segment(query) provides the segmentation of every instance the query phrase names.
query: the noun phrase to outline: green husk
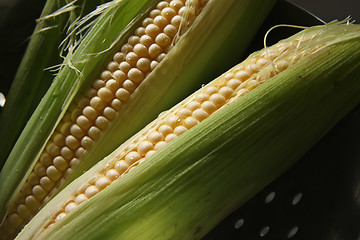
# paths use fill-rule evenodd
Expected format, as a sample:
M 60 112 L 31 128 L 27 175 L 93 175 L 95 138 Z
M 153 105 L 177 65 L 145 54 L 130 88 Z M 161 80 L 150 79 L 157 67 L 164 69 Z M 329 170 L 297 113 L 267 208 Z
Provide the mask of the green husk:
M 217 71 L 234 63 L 234 56 L 240 56 L 275 1 L 242 1 L 228 0 L 226 1 L 209 1 L 208 5 L 214 5 L 205 10 L 211 18 L 204 17 L 188 31 L 165 59 L 160 63 L 158 67 L 136 91 L 131 102 L 129 102 L 117 120 L 110 126 L 83 160 L 72 176 L 66 179 L 64 186 L 109 153 L 122 142 L 151 120 L 167 107 L 171 106 L 206 81 L 213 72 L 211 67 L 218 65 Z M 4 218 L 6 210 L 13 201 L 22 184 L 25 180 L 46 140 L 54 129 L 72 100 L 76 99 L 97 76 L 116 49 L 116 46 L 126 39 L 129 29 L 133 29 L 139 20 L 147 10 L 157 2 L 153 0 L 134 1 L 124 0 L 111 2 L 99 17 L 73 53 L 67 56 L 61 69 L 47 93 L 42 100 L 16 144 L 0 175 L 0 187 L 3 193 L 0 197 L 0 219 Z M 255 9 L 260 9 L 257 15 L 250 14 Z M 211 27 L 208 23 L 209 19 L 213 19 Z M 237 46 L 235 51 L 233 47 L 235 41 Z M 9 174 L 14 168 L 17 172 L 12 172 L 9 178 Z M 227 56 L 226 61 L 221 57 Z
M 81 205 L 52 227 L 37 235 L 47 220 L 61 204 L 66 195 L 76 189 L 78 184 L 89 178 L 102 164 L 106 163 L 106 158 L 72 183 L 53 199 L 21 232 L 17 239 L 28 239 L 34 236 L 41 239 L 199 239 L 227 215 L 281 174 L 302 156 L 329 130 L 354 107 L 360 102 L 360 26 L 333 23 L 323 27 L 316 27 L 305 30 L 305 34 L 322 34 L 329 30 L 330 35 L 334 34 L 338 37 L 296 64 L 272 78 L 246 95 L 223 108 L 161 149 L 126 175 Z

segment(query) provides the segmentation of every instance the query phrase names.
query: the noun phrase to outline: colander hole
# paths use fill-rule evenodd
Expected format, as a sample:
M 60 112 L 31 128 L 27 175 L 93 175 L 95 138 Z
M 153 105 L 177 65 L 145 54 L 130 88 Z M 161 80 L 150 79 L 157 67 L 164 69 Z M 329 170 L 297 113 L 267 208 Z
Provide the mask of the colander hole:
M 242 227 L 244 223 L 244 219 L 242 218 L 238 220 L 237 220 L 234 225 L 235 229 L 238 229 Z
M 267 204 L 271 202 L 275 197 L 275 192 L 270 192 L 265 198 L 265 203 Z
M 295 205 L 299 203 L 302 197 L 302 193 L 297 193 L 294 197 L 292 201 L 292 205 Z
M 263 237 L 268 234 L 268 233 L 270 229 L 270 227 L 268 226 L 263 227 L 260 231 L 259 235 L 261 236 L 259 237 Z
M 287 237 L 290 238 L 294 237 L 298 230 L 298 226 L 294 226 L 288 233 Z

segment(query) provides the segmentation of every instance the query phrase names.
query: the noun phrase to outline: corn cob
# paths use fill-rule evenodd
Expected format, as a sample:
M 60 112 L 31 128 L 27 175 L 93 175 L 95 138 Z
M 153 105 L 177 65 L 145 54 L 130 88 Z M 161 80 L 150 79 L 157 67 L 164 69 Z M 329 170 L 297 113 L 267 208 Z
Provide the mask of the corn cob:
M 72 183 L 50 202 L 20 233 L 18 239 L 67 239 L 71 237 L 78 239 L 198 239 L 226 215 L 283 172 L 311 147 L 316 141 L 360 101 L 360 64 L 360 26 L 332 23 L 324 26 L 310 28 L 259 52 L 250 55 L 248 59 L 233 68 L 165 113 Z
M 102 52 L 112 52 L 112 58 L 105 66 L 106 70 L 99 73 L 99 78 L 92 83 L 81 83 L 87 74 L 92 74 L 91 63 L 84 65 L 69 58 L 65 59 L 66 64 L 55 80 L 60 79 L 52 87 L 42 103 L 51 105 L 52 109 L 58 110 L 61 104 L 61 119 L 56 117 L 40 104 L 40 111 L 46 112 L 35 117 L 32 123 L 28 125 L 28 129 L 38 131 L 41 138 L 49 138 L 44 146 L 40 137 L 29 134 L 27 138 L 20 139 L 19 147 L 26 142 L 31 142 L 35 145 L 30 146 L 31 155 L 15 150 L 12 159 L 17 159 L 19 154 L 29 159 L 28 164 L 19 161 L 14 165 L 5 166 L 0 178 L 5 180 L 7 169 L 21 167 L 27 178 L 11 179 L 13 186 L 6 189 L 9 194 L 2 196 L 1 208 L 3 219 L 2 229 L 9 237 L 13 237 L 32 216 L 65 185 L 100 159 L 143 124 L 150 120 L 152 116 L 136 117 L 151 111 L 154 116 L 166 106 L 186 92 L 181 90 L 178 95 L 172 93 L 179 87 L 185 89 L 202 83 L 194 81 L 197 77 L 201 81 L 201 70 L 193 74 L 194 64 L 200 69 L 209 64 L 207 57 L 219 51 L 213 47 L 236 36 L 232 31 L 236 26 L 235 18 L 240 22 L 248 18 L 247 14 L 241 15 L 236 10 L 243 6 L 255 8 L 260 4 L 267 7 L 262 11 L 267 12 L 273 3 L 269 2 L 253 1 L 249 6 L 247 2 L 229 1 L 221 3 L 215 0 L 205 1 L 174 1 L 144 1 L 143 6 L 138 7 L 140 12 L 145 10 L 149 17 L 145 18 L 140 13 L 141 25 L 133 24 L 125 28 L 126 32 L 119 37 L 112 33 L 118 42 L 127 41 L 119 48 L 113 49 L 114 42 Z M 117 5 L 133 8 L 139 3 L 128 1 L 115 1 L 110 4 L 107 21 L 115 22 L 113 15 Z M 107 59 L 110 58 L 96 52 L 90 53 L 84 50 L 78 50 L 73 53 L 82 61 L 82 57 L 88 58 L 90 63 L 94 58 Z M 223 30 L 215 28 L 216 24 L 212 28 L 205 28 L 209 19 L 213 19 L 215 23 L 230 26 L 221 37 L 215 37 Z M 83 70 L 72 87 L 68 86 L 71 82 L 61 83 L 62 79 L 68 79 L 78 73 L 70 69 Z M 48 124 L 44 130 L 35 125 L 39 122 L 54 122 L 55 125 Z M 93 31 L 99 35 L 88 34 L 89 38 L 101 38 L 99 27 Z M 55 103 L 54 96 L 60 93 L 64 98 Z M 239 32 L 248 23 L 245 21 L 240 24 Z M 69 88 L 67 93 L 61 93 L 64 86 Z M 105 16 L 98 21 L 107 24 Z M 33 162 L 34 152 L 37 156 L 38 162 Z M 132 122 L 132 128 L 126 127 L 128 122 Z M 204 34 L 197 36 L 199 28 Z M 215 32 L 214 38 L 206 37 Z M 206 38 L 205 47 L 200 45 Z M 169 77 L 167 71 L 171 71 L 173 75 Z M 180 60 L 175 65 L 173 59 Z M 159 104 L 156 110 L 151 107 Z M 152 88 L 159 87 L 155 93 Z M 129 116 L 135 110 L 140 111 Z M 150 10 L 154 4 L 156 9 Z M 215 19 L 222 16 L 221 21 Z M 165 61 L 168 54 L 170 60 Z M 90 85 L 90 90 L 84 90 Z M 80 96 L 85 91 L 85 97 Z M 131 31 L 135 35 L 128 35 Z M 89 42 L 84 41 L 87 47 Z M 52 135 L 46 134 L 52 131 Z

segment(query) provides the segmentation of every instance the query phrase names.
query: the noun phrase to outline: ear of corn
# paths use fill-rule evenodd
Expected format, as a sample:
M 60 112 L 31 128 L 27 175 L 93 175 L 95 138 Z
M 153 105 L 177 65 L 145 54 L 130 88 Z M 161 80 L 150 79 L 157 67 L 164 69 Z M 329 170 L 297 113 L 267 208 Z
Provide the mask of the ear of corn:
M 350 110 L 360 102 L 360 29 L 358 25 L 331 24 L 309 28 L 273 46 L 253 54 L 249 58 L 171 109 L 127 141 L 111 154 L 73 182 L 43 208 L 19 235 L 17 239 L 155 239 L 199 239 L 225 216 L 282 173 L 298 159 Z
M 83 172 L 105 156 L 126 139 L 165 109 L 181 99 L 194 88 L 199 86 L 214 73 L 207 68 L 218 64 L 220 68 L 234 62 L 233 56 L 239 56 L 249 42 L 271 7 L 275 1 L 219 1 L 215 0 L 203 1 L 190 0 L 186 1 L 160 1 L 148 0 L 138 1 L 125 0 L 110 2 L 83 39 L 74 52 L 70 51 L 53 83 L 24 130 L 9 157 L 0 175 L 0 187 L 3 193 L 0 197 L 0 219 L 2 219 L 2 229 L 7 231 L 7 235 L 13 235 L 50 199 L 62 188 Z M 150 56 L 143 62 L 152 64 L 138 66 L 145 43 L 152 43 L 145 54 Z M 256 16 L 249 14 L 255 9 L 260 9 Z M 164 32 L 157 32 L 162 23 Z M 238 43 L 235 51 L 232 46 L 234 42 Z M 170 41 L 165 32 L 173 37 Z M 249 23 L 253 24 L 251 30 L 248 29 Z M 228 59 L 216 59 L 223 56 Z M 151 15 L 153 19 L 145 18 Z
M 60 50 L 59 46 L 63 38 L 66 34 L 67 25 L 84 15 L 101 3 L 101 1 L 88 1 L 84 0 L 78 1 L 63 1 L 47 1 L 42 12 L 40 17 L 37 21 L 37 25 L 29 43 L 25 54 L 14 79 L 12 86 L 9 93 L 6 98 L 6 104 L 1 114 L 0 123 L 0 136 L 7 136 L 0 138 L 0 168 L 2 167 L 13 146 L 29 118 L 52 82 L 53 74 L 50 70 L 44 70 L 60 63 L 61 59 L 59 55 Z

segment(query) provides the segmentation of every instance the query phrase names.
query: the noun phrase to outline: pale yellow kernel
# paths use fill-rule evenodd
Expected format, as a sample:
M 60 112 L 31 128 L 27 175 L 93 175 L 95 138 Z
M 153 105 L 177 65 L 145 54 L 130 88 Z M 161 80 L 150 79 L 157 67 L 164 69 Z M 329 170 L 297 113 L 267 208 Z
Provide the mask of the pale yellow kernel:
M 118 111 L 120 110 L 122 106 L 122 102 L 118 99 L 114 99 L 111 103 L 110 106 L 117 111 Z
M 150 71 L 150 63 L 151 63 L 150 59 L 146 58 L 140 58 L 137 63 L 136 66 L 138 69 L 145 73 L 146 72 Z
M 100 98 L 96 96 L 94 97 L 90 100 L 90 104 L 92 108 L 93 107 L 96 111 L 101 112 L 104 108 L 106 105 L 104 101 Z
M 88 200 L 88 199 L 85 194 L 80 194 L 76 196 L 75 201 L 76 204 L 79 205 L 87 200 Z
M 64 122 L 60 125 L 59 132 L 64 135 L 68 135 L 70 132 L 70 128 L 72 124 L 72 122 L 71 121 L 67 121 L 65 122 Z
M 140 37 L 145 34 L 145 28 L 143 27 L 139 27 L 135 30 L 134 34 L 139 37 Z
M 98 95 L 104 102 L 109 103 L 114 97 L 113 93 L 112 92 L 112 91 L 105 87 L 102 88 L 98 90 Z
M 88 187 L 87 187 L 85 191 L 85 194 L 87 198 L 90 198 L 95 195 L 99 192 L 99 190 L 96 186 L 92 185 Z
M 145 18 L 142 22 L 142 26 L 146 28 L 147 25 L 148 27 L 148 25 L 153 23 L 154 21 L 152 18 L 148 17 L 149 18 Z
M 161 125 L 158 129 L 159 133 L 160 133 L 164 136 L 168 135 L 168 134 L 173 132 L 173 129 L 168 125 L 165 124 Z
M 275 67 L 277 72 L 281 72 L 288 68 L 289 64 L 290 63 L 286 60 L 281 60 L 277 62 L 276 63 Z
M 84 136 L 85 134 L 84 130 L 77 125 L 78 124 L 73 124 L 70 129 L 70 133 L 77 138 L 80 138 Z
M 219 93 L 227 99 L 230 98 L 231 94 L 232 96 L 233 91 L 230 87 L 224 86 L 225 87 L 220 88 Z
M 186 105 L 186 108 L 192 111 L 193 111 L 199 108 L 201 105 L 199 102 L 195 101 L 192 101 Z
M 210 114 L 217 110 L 217 106 L 213 103 L 210 101 L 206 101 L 201 104 L 201 108 L 207 112 L 209 114 Z
M 177 32 L 177 28 L 173 25 L 172 24 L 168 24 L 167 27 L 166 25 L 163 31 L 165 34 L 171 38 L 174 38 Z
M 65 142 L 65 138 L 61 133 L 57 132 L 55 132 L 52 138 L 53 138 L 53 140 L 55 144 L 56 145 L 60 147 L 64 146 Z
M 149 151 L 145 154 L 145 158 L 148 158 L 156 152 L 155 150 L 151 150 Z M 139 161 L 140 164 L 144 158 L 140 160 Z
M 240 89 L 237 94 L 238 97 L 240 97 L 244 95 L 250 91 L 247 89 Z
M 119 65 L 119 69 L 125 73 L 126 74 L 132 67 L 132 66 L 129 62 L 123 61 L 125 62 L 121 62 Z
M 175 10 L 169 7 L 167 7 L 163 9 L 162 8 L 161 15 L 164 17 L 169 21 L 171 21 L 174 16 L 176 16 L 176 14 L 177 14 Z
M 157 9 L 162 10 L 170 5 L 169 4 L 169 3 L 165 1 L 161 1 L 161 3 L 160 1 L 156 7 Z
M 141 35 L 140 42 L 141 44 L 148 48 L 152 43 L 154 43 L 153 37 L 152 39 L 149 35 L 143 35 L 142 37 Z
M 91 146 L 92 146 L 94 142 L 90 137 L 86 136 L 84 136 L 81 140 L 81 146 L 86 149 L 91 148 Z
M 254 63 L 251 63 L 245 66 L 245 70 L 249 72 L 250 73 L 254 73 L 259 71 L 260 70 L 260 66 L 258 66 L 258 65 Z
M 57 222 L 63 218 L 67 215 L 66 213 L 62 212 L 63 213 L 59 213 L 54 220 L 56 222 Z
M 115 169 L 111 169 L 106 172 L 106 177 L 110 179 L 112 181 L 116 180 L 120 175 L 119 172 L 118 173 Z
M 62 148 L 61 149 L 61 153 L 60 151 L 62 158 L 63 156 L 66 160 L 70 160 L 74 155 L 73 151 L 67 147 L 66 146 Z
M 269 61 L 267 59 L 263 58 L 259 58 L 256 62 L 256 64 L 260 66 L 261 67 L 262 67 L 268 63 Z
M 164 17 L 160 15 L 158 17 L 157 15 L 154 19 L 153 23 L 161 29 L 165 29 L 163 28 L 168 24 L 168 20 Z
M 46 169 L 44 165 L 42 165 L 39 161 L 34 167 L 34 171 L 36 175 L 40 177 L 45 176 L 46 172 Z
M 154 24 L 149 24 L 145 29 L 145 34 L 153 38 L 155 38 L 161 31 L 161 29 L 157 26 Z
M 81 116 L 82 109 L 81 109 L 78 107 L 77 107 L 71 110 L 71 120 L 74 121 L 80 114 Z
M 79 148 L 80 144 L 78 140 L 78 138 L 77 140 L 74 136 L 70 135 L 66 137 L 65 142 L 67 147 L 73 150 L 75 150 L 78 146 Z
M 117 61 L 117 64 L 122 63 L 120 62 L 124 61 L 125 57 L 125 54 L 121 52 L 117 52 L 117 54 L 116 52 L 113 58 L 116 63 Z
M 132 52 L 129 52 L 126 56 L 125 58 L 128 63 L 132 66 L 135 66 L 137 61 L 138 61 L 139 58 L 136 53 Z
M 95 183 L 95 186 L 100 190 L 101 190 L 108 186 L 108 184 L 109 186 L 111 182 L 109 178 L 105 177 L 100 177 L 102 178 L 97 179 Z
M 73 210 L 78 206 L 75 202 L 71 202 L 67 204 L 64 209 L 65 213 L 67 213 L 67 214 L 71 212 Z
M 187 108 L 181 108 L 176 114 L 180 117 L 184 118 L 192 115 L 192 111 Z
M 29 175 L 27 180 L 30 185 L 33 186 L 37 184 L 38 184 L 40 178 L 38 178 L 40 177 L 36 175 L 35 172 L 31 172 Z
M 129 44 L 128 43 L 124 44 L 121 48 L 121 52 L 125 54 L 126 54 L 132 51 L 133 47 Z
M 153 132 L 149 133 L 148 138 L 148 140 L 152 142 L 152 143 L 156 143 L 160 141 L 163 137 L 164 136 L 157 131 L 151 131 Z
M 32 191 L 32 185 L 26 181 L 23 185 L 21 191 L 24 195 L 30 195 Z
M 115 119 L 116 115 L 116 111 L 112 108 L 110 107 L 106 107 L 103 112 L 103 114 L 107 119 L 111 120 Z
M 170 142 L 177 137 L 177 135 L 173 133 L 169 134 L 165 137 L 165 142 L 168 143 Z
M 180 8 L 178 12 L 178 15 L 182 16 L 183 17 L 184 17 L 184 13 L 187 11 L 188 11 L 188 15 L 187 18 L 194 17 L 190 15 L 193 15 L 193 12 L 186 6 L 184 6 Z
M 113 79 L 111 79 L 107 81 L 106 84 L 106 88 L 113 92 L 114 94 L 116 91 L 120 86 L 119 82 Z
M 118 70 L 118 63 L 115 61 L 110 61 L 107 66 L 107 70 L 111 72 L 111 73 L 117 70 Z
M 213 86 L 207 86 L 209 87 L 205 87 L 204 92 L 211 96 L 213 94 L 218 92 L 218 88 L 217 88 Z
M 135 68 L 133 68 L 129 70 L 128 75 L 129 80 L 130 80 L 138 84 L 142 82 L 143 81 L 145 77 L 143 71 L 142 73 L 139 69 Z
M 42 200 L 47 194 L 47 192 L 43 189 L 41 185 L 36 185 L 32 188 L 32 192 L 35 197 L 40 200 Z
M 90 128 L 93 124 L 91 120 L 89 120 L 86 116 L 82 115 L 80 116 L 76 119 L 76 121 L 77 125 L 84 130 L 86 130 Z
M 133 92 L 134 92 L 137 87 L 137 85 L 132 81 L 128 79 L 124 81 L 122 87 L 123 85 L 123 88 L 132 93 Z
M 53 163 L 56 168 L 61 171 L 63 171 L 67 169 L 68 167 L 68 161 L 66 161 L 63 157 L 59 156 L 58 156 L 54 158 Z
M 31 215 L 31 213 L 27 206 L 25 204 L 22 204 L 18 205 L 16 210 L 20 217 L 23 217 L 21 218 L 26 219 L 30 217 Z
M 136 55 L 137 59 L 136 59 L 138 62 L 138 58 L 147 57 L 148 55 L 148 50 L 146 46 L 140 43 L 139 43 L 135 45 L 133 50 L 135 55 Z
M 234 90 L 243 82 L 237 79 L 232 79 L 227 82 L 227 86 Z
M 164 141 L 159 141 L 159 142 L 155 144 L 154 149 L 154 150 L 158 150 L 167 145 L 168 144 Z
M 57 146 L 51 141 L 50 141 L 45 148 L 46 149 L 46 153 L 47 151 L 50 155 L 54 157 L 55 156 L 59 155 L 60 153 L 60 148 Z
M 100 78 L 106 81 L 107 80 L 113 77 L 112 76 L 112 75 L 110 71 L 106 70 L 105 70 L 100 74 Z
M 202 92 L 198 93 L 195 97 L 195 100 L 201 103 L 209 99 L 210 97 L 208 94 L 204 93 L 200 93 Z
M 139 44 L 140 38 L 140 37 L 135 35 L 131 36 L 130 36 L 128 40 L 128 43 L 133 46 L 135 46 L 138 42 Z
M 161 14 L 161 10 L 157 9 L 152 10 L 149 14 L 149 17 L 154 18 L 159 15 Z
M 160 53 L 156 58 L 155 60 L 158 62 L 160 62 L 166 57 L 166 53 Z
M 151 45 L 148 50 L 149 52 L 149 54 L 150 58 L 154 59 L 160 54 L 164 51 L 162 49 L 159 45 L 155 43 Z
M 178 29 L 182 20 L 182 17 L 179 15 L 174 16 L 171 20 L 171 25 L 175 27 L 177 29 Z
M 131 93 L 125 89 L 123 88 L 119 88 L 116 92 L 115 96 L 120 100 L 124 102 L 126 102 L 129 98 Z
M 250 91 L 259 86 L 261 84 L 257 81 L 255 80 L 251 80 L 247 82 L 246 83 L 246 88 Z
M 171 38 L 164 33 L 161 33 L 157 35 L 155 39 L 156 44 L 160 45 L 159 46 L 164 48 L 171 44 Z
M 100 88 L 105 86 L 105 81 L 102 79 L 99 79 L 95 80 L 93 84 L 93 88 L 97 90 L 100 89 Z
M 9 216 L 9 221 L 10 225 L 16 228 L 17 227 L 21 225 L 24 220 L 25 219 L 21 218 L 18 214 L 14 213 Z
M 88 98 L 84 97 L 80 99 L 77 103 L 77 104 L 80 109 L 84 109 L 83 108 L 89 105 L 90 100 Z
M 154 60 L 152 61 L 151 62 L 150 69 L 153 70 L 156 68 L 159 63 L 160 62 L 158 62 Z
M 184 121 L 184 123 L 185 127 L 189 129 L 193 127 L 199 123 L 199 121 L 193 117 L 187 117 Z
M 234 78 L 234 73 L 232 72 L 228 72 L 230 73 L 226 73 L 224 76 L 224 80 L 228 81 L 229 80 L 233 78 Z
M 98 115 L 98 113 L 93 107 L 89 106 L 88 106 L 84 108 L 83 111 L 83 115 L 89 119 L 91 120 L 95 120 Z
M 55 185 L 54 181 L 49 178 L 50 177 L 45 176 L 40 179 L 40 184 L 46 191 L 50 191 Z
M 186 127 L 182 126 L 177 126 L 174 130 L 174 134 L 176 134 L 178 136 L 182 134 L 188 130 Z
M 172 128 L 176 127 L 180 122 L 182 120 L 176 115 L 173 115 L 169 116 L 166 120 L 166 124 Z
M 95 120 L 95 124 L 99 129 L 103 130 L 108 126 L 109 122 L 105 117 L 101 116 L 100 116 Z
M 46 171 L 47 175 L 51 180 L 55 181 L 59 180 L 62 176 L 61 172 L 54 166 L 49 166 Z
M 17 195 L 16 200 L 15 198 L 15 203 L 18 204 L 24 203 L 25 197 L 25 195 L 20 191 Z
M 86 152 L 86 150 L 84 148 L 80 147 L 78 148 L 77 148 L 75 152 L 75 156 L 78 158 L 81 158 Z
M 193 112 L 192 116 L 199 121 L 201 121 L 207 118 L 208 116 L 209 118 L 209 114 L 204 110 L 200 108 L 201 109 L 197 109 Z
M 33 212 L 37 211 L 40 205 L 39 199 L 38 201 L 33 195 L 32 195 L 25 197 L 25 205 Z
M 127 77 L 125 73 L 121 70 L 116 70 L 113 74 L 114 78 L 117 82 L 121 83 L 126 80 L 126 76 Z
M 87 133 L 89 137 L 95 140 L 99 138 L 101 133 L 101 130 L 95 126 L 91 126 L 93 127 L 90 127 Z
M 150 150 L 152 150 L 154 146 L 153 145 L 150 141 L 143 140 L 145 141 L 141 141 L 138 146 L 137 149 L 138 154 L 144 154 Z M 125 157 L 125 161 L 127 161 L 128 162 L 126 158 L 128 155 Z
M 217 107 L 219 107 L 225 104 L 226 102 L 226 101 L 225 97 L 218 93 L 214 93 L 216 94 L 212 94 L 210 97 L 210 101 L 214 103 Z
M 87 90 L 85 96 L 90 99 L 96 96 L 97 94 L 97 89 L 91 88 Z
M 72 168 L 73 169 L 77 167 L 80 163 L 80 159 L 76 158 L 72 158 L 69 163 L 71 169 Z
M 123 173 L 129 168 L 129 164 L 123 160 L 118 161 L 115 165 L 115 170 L 116 170 L 118 174 L 122 174 Z
M 170 3 L 170 7 L 173 8 L 177 13 L 181 8 L 181 7 L 185 6 L 184 5 L 181 1 L 177 0 L 172 0 Z

